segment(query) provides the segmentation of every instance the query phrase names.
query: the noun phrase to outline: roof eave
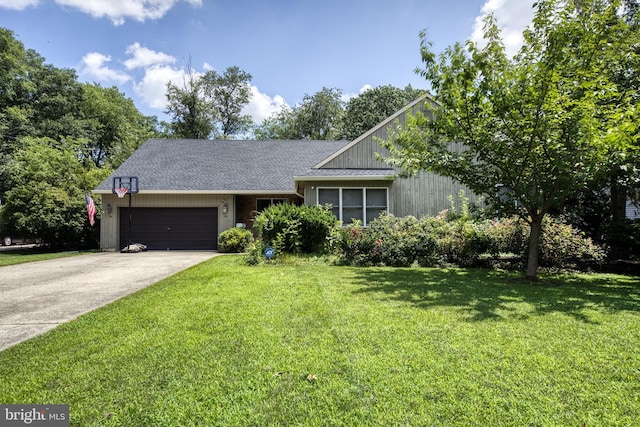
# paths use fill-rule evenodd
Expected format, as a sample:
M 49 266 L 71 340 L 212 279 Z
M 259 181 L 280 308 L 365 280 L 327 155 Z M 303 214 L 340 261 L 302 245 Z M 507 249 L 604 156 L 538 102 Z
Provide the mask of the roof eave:
M 149 195 L 175 195 L 173 194 L 182 195 L 241 195 L 264 194 L 296 194 L 294 190 L 275 190 L 277 189 L 259 190 L 254 190 L 141 190 L 136 194 Z M 98 194 L 102 195 L 115 194 L 110 190 L 101 189 L 92 191 L 93 194 Z
M 397 178 L 393 175 L 370 175 L 354 176 L 338 175 L 328 176 L 325 175 L 321 176 L 294 176 L 294 182 L 307 181 L 370 181 L 374 181 L 387 180 L 391 181 Z

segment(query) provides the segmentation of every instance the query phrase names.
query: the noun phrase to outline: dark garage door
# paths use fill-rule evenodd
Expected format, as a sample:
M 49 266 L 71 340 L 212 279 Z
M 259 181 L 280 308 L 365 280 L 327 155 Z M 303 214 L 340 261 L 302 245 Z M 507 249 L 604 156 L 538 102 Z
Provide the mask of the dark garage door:
M 131 233 L 131 239 L 133 243 L 141 243 L 145 245 L 151 250 L 210 250 L 217 249 L 217 208 L 134 208 L 132 210 Z M 120 208 L 120 248 L 126 247 L 128 238 L 128 208 Z

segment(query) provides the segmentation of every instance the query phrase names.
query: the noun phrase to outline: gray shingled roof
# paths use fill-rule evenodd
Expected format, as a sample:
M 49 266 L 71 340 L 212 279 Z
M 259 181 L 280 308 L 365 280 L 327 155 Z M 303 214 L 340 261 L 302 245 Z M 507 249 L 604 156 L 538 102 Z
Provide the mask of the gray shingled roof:
M 139 188 L 140 192 L 151 191 L 179 192 L 186 191 L 237 192 L 245 191 L 266 192 L 293 192 L 295 183 L 293 177 L 308 173 L 311 168 L 350 142 L 348 141 L 303 141 L 281 140 L 263 141 L 156 139 L 150 139 L 129 157 L 113 174 L 97 187 L 96 192 L 102 193 L 111 191 L 113 176 L 137 176 L 139 180 Z

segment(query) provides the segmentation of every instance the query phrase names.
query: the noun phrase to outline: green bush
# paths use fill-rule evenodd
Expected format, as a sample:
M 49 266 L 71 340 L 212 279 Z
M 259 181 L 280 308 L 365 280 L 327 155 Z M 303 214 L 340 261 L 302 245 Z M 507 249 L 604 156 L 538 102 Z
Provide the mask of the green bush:
M 328 240 L 334 230 L 338 225 L 338 220 L 327 207 L 286 204 L 275 204 L 266 209 L 257 216 L 254 221 L 254 227 L 258 232 L 259 239 L 266 245 L 274 247 L 278 252 L 293 253 L 321 253 L 326 251 Z
M 484 224 L 482 221 L 474 220 L 467 216 L 452 216 L 445 213 L 435 217 L 423 217 L 420 221 L 420 225 L 422 232 L 432 237 L 436 242 L 436 250 L 439 256 L 439 262 L 443 264 L 455 264 L 463 266 L 471 266 L 476 264 L 480 255 L 488 250 L 489 243 L 484 228 Z
M 437 264 L 437 244 L 433 237 L 424 233 L 415 217 L 410 216 L 402 218 L 384 214 L 370 222 L 369 228 L 361 228 L 359 221 L 337 230 L 332 240 L 333 248 L 342 261 L 349 264 L 362 266 L 371 265 L 408 266 L 417 263 L 424 266 Z
M 521 265 L 526 258 L 528 246 L 529 226 L 525 221 L 516 217 L 494 220 L 479 220 L 464 216 L 455 216 L 444 213 L 436 217 L 424 217 L 419 220 L 413 217 L 398 218 L 392 215 L 382 215 L 371 222 L 369 228 L 362 228 L 359 223 L 352 224 L 337 231 L 332 240 L 334 250 L 344 263 L 363 266 L 372 265 L 407 266 L 415 263 L 424 266 L 453 264 L 463 266 L 483 265 L 488 259 L 493 266 L 499 260 L 508 259 L 511 265 Z M 543 236 L 540 243 L 540 265 L 559 268 L 576 267 L 601 262 L 605 256 L 605 252 L 582 233 L 560 219 L 547 217 L 543 224 Z
M 368 232 L 374 240 L 374 249 L 378 256 L 377 263 L 392 266 L 409 266 L 416 262 L 422 265 L 434 265 L 437 261 L 437 243 L 434 237 L 424 232 L 418 220 L 414 216 L 401 217 L 403 218 L 383 214 L 371 222 Z
M 564 268 L 565 267 L 577 267 L 588 264 L 596 263 L 600 263 L 605 260 L 606 256 L 605 250 L 596 244 L 582 232 L 578 230 L 566 222 L 561 218 L 547 217 L 543 220 L 540 247 L 540 265 L 545 266 Z
M 248 229 L 237 227 L 235 228 L 228 229 L 219 234 L 218 239 L 218 250 L 221 252 L 237 253 L 241 252 L 245 252 L 254 239 L 252 234 Z

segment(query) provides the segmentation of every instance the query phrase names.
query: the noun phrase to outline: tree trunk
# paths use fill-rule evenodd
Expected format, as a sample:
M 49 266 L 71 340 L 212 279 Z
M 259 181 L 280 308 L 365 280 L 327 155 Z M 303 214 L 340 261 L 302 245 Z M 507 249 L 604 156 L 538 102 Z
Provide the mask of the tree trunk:
M 626 217 L 626 207 L 627 195 L 626 188 L 616 182 L 616 177 L 612 177 L 611 182 L 611 201 L 612 221 L 617 224 L 624 224 Z
M 611 178 L 611 203 L 612 221 L 608 238 L 611 249 L 610 255 L 615 259 L 627 259 L 630 255 L 627 245 L 622 244 L 617 238 L 611 236 L 616 236 L 624 233 L 626 216 L 626 209 L 627 193 L 626 188 L 618 183 L 615 176 Z
M 530 226 L 530 232 L 528 250 L 528 259 L 526 273 L 526 279 L 533 281 L 537 281 L 537 272 L 539 261 L 539 249 L 543 215 L 537 215 L 532 218 Z

